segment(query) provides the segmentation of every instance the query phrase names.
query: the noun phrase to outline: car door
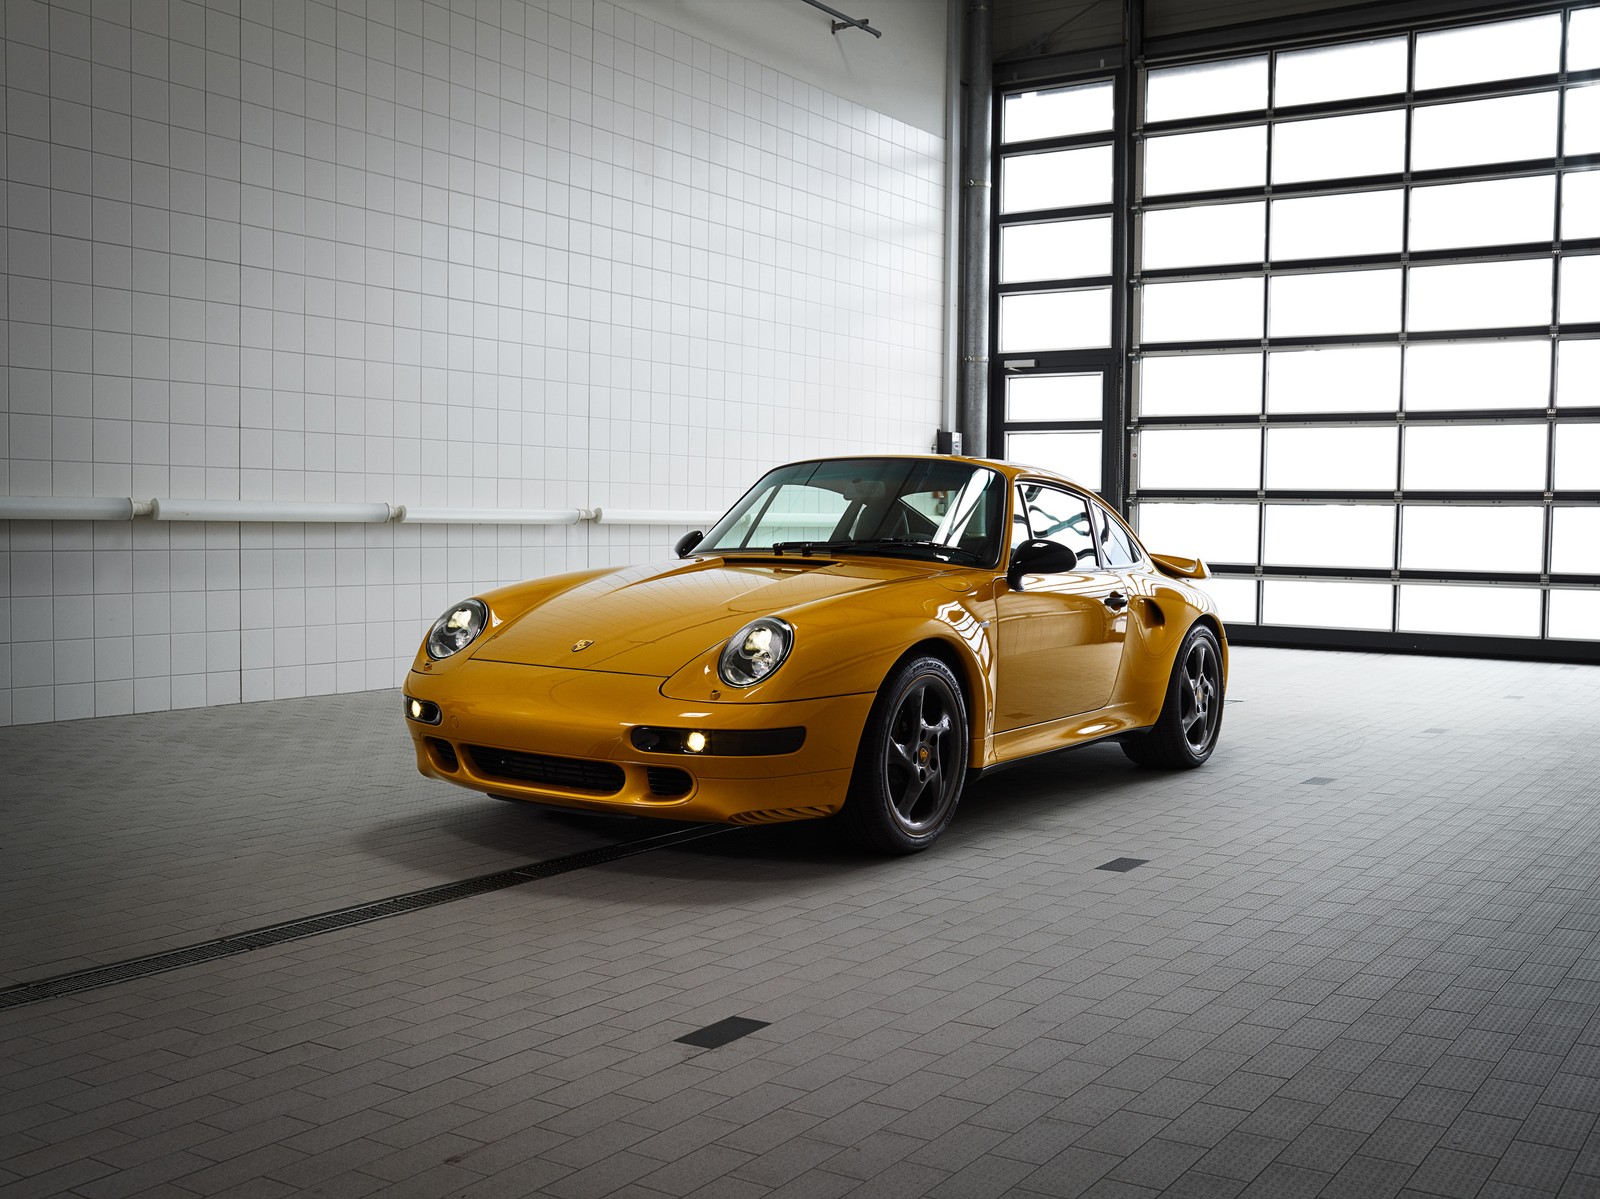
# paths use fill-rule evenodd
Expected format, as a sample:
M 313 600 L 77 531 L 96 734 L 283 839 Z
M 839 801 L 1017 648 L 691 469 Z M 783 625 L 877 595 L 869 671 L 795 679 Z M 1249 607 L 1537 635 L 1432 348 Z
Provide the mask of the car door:
M 1043 483 L 1023 482 L 1018 486 L 1014 544 L 1024 537 L 1049 539 L 1072 550 L 1079 564 L 1076 569 L 1059 573 L 1023 575 L 1018 591 L 1003 583 L 997 598 L 997 733 L 1097 710 L 1108 703 L 1115 684 L 1124 641 L 1126 600 L 1118 576 L 1102 568 L 1096 548 L 1097 534 L 1086 497 Z

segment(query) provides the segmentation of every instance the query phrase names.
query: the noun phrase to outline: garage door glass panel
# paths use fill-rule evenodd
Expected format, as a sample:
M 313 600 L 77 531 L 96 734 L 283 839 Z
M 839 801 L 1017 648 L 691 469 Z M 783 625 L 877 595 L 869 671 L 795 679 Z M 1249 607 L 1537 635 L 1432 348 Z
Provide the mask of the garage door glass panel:
M 1414 267 L 1410 269 L 1408 328 L 1412 331 L 1537 326 L 1550 324 L 1552 291 L 1551 259 Z
M 1600 641 L 1600 591 L 1555 589 L 1550 592 L 1549 619 L 1549 636 L 1555 639 Z
M 1000 281 L 1004 283 L 1041 281 L 1111 274 L 1112 238 L 1111 218 L 1103 217 L 1078 220 L 1007 226 L 1002 229 L 1000 243 Z
M 1399 346 L 1361 346 L 1316 350 L 1271 352 L 1268 356 L 1268 412 L 1278 414 L 1371 411 L 1395 411 L 1400 405 L 1401 352 Z
M 1078 374 L 1033 374 L 1022 376 L 1008 376 L 1005 381 L 1007 421 L 1098 421 L 1102 418 L 1104 385 L 1102 374 L 1095 372 Z
M 1262 330 L 1262 278 L 1249 278 L 1153 284 L 1144 285 L 1140 301 L 1142 342 L 1159 342 L 1260 338 Z
M 1503 424 L 1499 425 L 1412 426 L 1405 431 L 1402 487 L 1408 491 L 1456 491 L 1543 490 L 1545 484 L 1547 432 L 1546 425 Z
M 1594 491 L 1600 490 L 1600 424 L 1568 424 L 1557 427 L 1555 453 L 1555 487 L 1559 490 L 1573 490 Z
M 1600 152 L 1600 84 L 1567 89 L 1563 154 L 1570 156 Z
M 1497 573 L 1542 571 L 1544 513 L 1541 507 L 1405 505 L 1401 529 L 1401 569 L 1443 572 L 1469 571 Z
M 1265 508 L 1264 564 L 1307 567 L 1389 569 L 1393 566 L 1395 511 L 1391 505 L 1353 504 L 1267 504 Z
M 1275 276 L 1271 281 L 1269 324 L 1269 336 L 1280 337 L 1363 334 L 1397 332 L 1400 328 L 1401 272 L 1397 269 Z
M 1214 577 L 1203 581 L 1201 587 L 1217 605 L 1219 614 L 1225 623 L 1236 624 L 1255 624 L 1257 620 L 1257 585 L 1254 580 Z
M 1085 134 L 1111 129 L 1113 124 L 1113 84 L 1108 81 L 1079 86 L 1006 95 L 1002 111 L 1002 140 L 1012 142 Z
M 1406 37 L 1394 37 L 1315 49 L 1281 52 L 1276 57 L 1274 80 L 1274 104 L 1277 108 L 1404 92 L 1406 87 L 1408 48 Z
M 1112 197 L 1112 149 L 1109 145 L 1008 157 L 1002 160 L 1001 213 L 1008 213 L 1111 203 Z
M 1600 339 L 1562 341 L 1558 347 L 1557 405 L 1561 407 L 1600 407 Z
M 1259 510 L 1254 503 L 1179 503 L 1145 502 L 1137 508 L 1138 530 L 1141 539 L 1152 552 L 1200 557 L 1209 563 L 1221 562 L 1254 565 L 1258 554 Z
M 1417 35 L 1415 87 L 1420 90 L 1555 73 L 1560 69 L 1561 19 L 1559 13 L 1529 18 L 1424 33 Z
M 1568 240 L 1600 236 L 1600 170 L 1566 173 L 1562 185 L 1562 238 Z
M 1138 406 L 1141 416 L 1184 416 L 1227 415 L 1257 413 L 1261 411 L 1262 359 L 1260 353 L 1206 354 L 1146 357 L 1139 364 Z
M 1272 201 L 1271 256 L 1274 260 L 1396 253 L 1402 249 L 1404 197 L 1399 189 Z
M 1325 179 L 1397 174 L 1405 168 L 1405 114 L 1403 110 L 1279 123 L 1273 127 L 1272 160 L 1272 183 L 1278 184 Z
M 1265 55 L 1203 64 L 1151 70 L 1147 76 L 1145 121 L 1153 122 L 1263 109 L 1267 106 L 1268 61 Z
M 1016 351 L 1095 348 L 1108 346 L 1110 339 L 1110 290 L 1102 288 L 1038 293 L 1019 293 L 1002 296 L 1000 302 L 1000 351 L 1004 353 Z
M 1272 427 L 1267 433 L 1266 486 L 1269 490 L 1337 490 L 1341 491 L 1394 490 L 1399 431 L 1395 426 L 1330 428 L 1314 427 Z
M 1548 406 L 1550 395 L 1551 346 L 1548 340 L 1528 341 L 1416 343 L 1407 348 L 1405 359 L 1405 404 L 1407 411 L 1493 409 Z
M 1533 588 L 1405 584 L 1400 587 L 1400 631 L 1476 636 L 1537 637 L 1540 631 L 1541 592 Z
M 1144 188 L 1146 196 L 1258 186 L 1265 184 L 1266 160 L 1266 126 L 1260 125 L 1242 128 L 1152 137 L 1144 142 Z
M 1551 570 L 1555 573 L 1600 575 L 1600 507 L 1558 507 L 1553 510 L 1553 529 Z
M 1092 490 L 1100 487 L 1101 465 L 1101 434 L 1097 431 L 1023 432 L 1011 431 L 1006 434 L 1006 459 L 1055 472 Z
M 1239 429 L 1147 429 L 1138 435 L 1138 474 L 1140 487 L 1147 489 L 1257 489 L 1260 485 L 1260 462 L 1261 430 L 1257 428 Z
M 1550 241 L 1554 235 L 1554 175 L 1546 175 L 1528 178 L 1420 187 L 1412 191 L 1410 221 L 1410 249 L 1414 251 Z
M 1561 273 L 1560 319 L 1561 323 L 1600 322 L 1600 255 L 1566 257 L 1562 260 Z
M 1219 264 L 1258 263 L 1264 260 L 1266 218 L 1264 201 L 1246 203 L 1200 206 L 1190 208 L 1148 211 L 1140 218 L 1142 267 L 1149 270 Z
M 1428 170 L 1553 157 L 1556 152 L 1557 93 L 1551 91 L 1534 94 L 1418 107 L 1413 114 L 1412 170 Z
M 1263 620 L 1265 624 L 1367 630 L 1389 630 L 1392 626 L 1393 587 L 1387 584 L 1376 583 L 1270 579 L 1263 583 Z
M 1569 71 L 1586 70 L 1600 68 L 1600 7 L 1574 10 L 1569 17 L 1567 67 Z

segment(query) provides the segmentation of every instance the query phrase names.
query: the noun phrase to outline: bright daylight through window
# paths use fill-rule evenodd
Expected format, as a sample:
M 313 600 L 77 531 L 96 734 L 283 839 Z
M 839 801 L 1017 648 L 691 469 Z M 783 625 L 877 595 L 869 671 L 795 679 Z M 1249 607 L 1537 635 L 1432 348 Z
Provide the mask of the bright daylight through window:
M 1342 633 L 1596 642 L 1600 628 L 1600 7 L 1589 4 L 1191 62 L 1156 65 L 1135 76 L 1072 80 L 1001 96 L 994 448 L 1100 486 L 1107 471 L 1150 549 L 1205 556 L 1217 576 L 1207 583 L 1232 626 L 1291 629 L 1310 642 L 1339 643 Z

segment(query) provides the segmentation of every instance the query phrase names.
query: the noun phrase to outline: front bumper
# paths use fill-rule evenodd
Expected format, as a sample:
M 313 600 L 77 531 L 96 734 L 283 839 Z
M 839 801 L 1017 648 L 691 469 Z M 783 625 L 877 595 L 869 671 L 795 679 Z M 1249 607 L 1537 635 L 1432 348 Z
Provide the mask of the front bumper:
M 406 677 L 405 696 L 438 705 L 438 724 L 406 719 L 421 774 L 493 795 L 588 810 L 704 821 L 764 823 L 823 817 L 838 811 L 844 802 L 861 734 L 874 697 L 871 693 L 783 703 L 692 703 L 662 697 L 660 678 L 467 660 L 436 676 L 414 670 Z M 706 732 L 785 729 L 804 726 L 806 739 L 797 751 L 782 754 L 732 755 L 647 752 L 634 746 L 630 734 L 637 727 L 700 729 Z

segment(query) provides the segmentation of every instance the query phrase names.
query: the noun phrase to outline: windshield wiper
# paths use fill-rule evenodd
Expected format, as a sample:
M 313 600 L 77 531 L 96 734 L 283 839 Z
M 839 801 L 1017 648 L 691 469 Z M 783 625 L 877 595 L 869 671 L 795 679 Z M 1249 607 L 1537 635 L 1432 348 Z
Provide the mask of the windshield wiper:
M 820 553 L 878 553 L 886 551 L 910 549 L 925 549 L 934 551 L 936 556 L 960 555 L 975 563 L 981 560 L 981 554 L 963 547 L 949 545 L 928 539 L 908 538 L 875 538 L 828 541 L 795 541 L 775 543 L 771 548 L 773 553 L 780 555 L 786 552 L 798 552 L 804 556 Z

